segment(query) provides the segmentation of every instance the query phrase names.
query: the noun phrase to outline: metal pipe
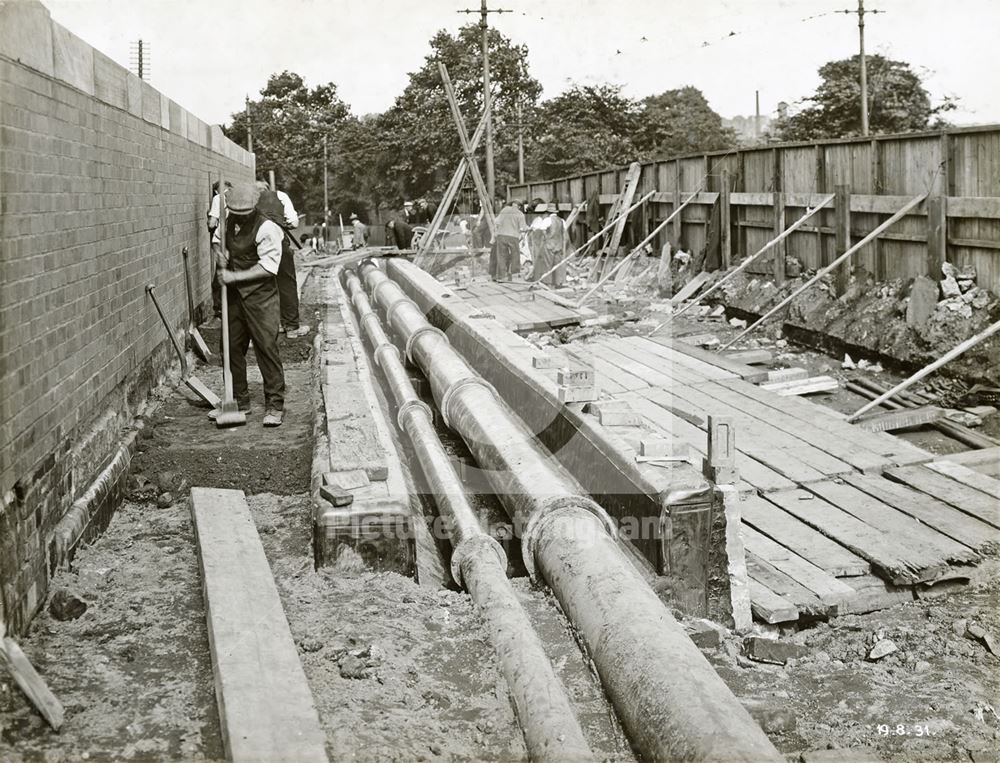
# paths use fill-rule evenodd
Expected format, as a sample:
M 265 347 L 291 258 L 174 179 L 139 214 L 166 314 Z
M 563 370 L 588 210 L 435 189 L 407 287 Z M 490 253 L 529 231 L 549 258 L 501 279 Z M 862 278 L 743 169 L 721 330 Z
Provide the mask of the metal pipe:
M 390 325 L 406 343 L 408 357 L 430 378 L 433 394 L 448 423 L 463 439 L 490 479 L 493 489 L 521 532 L 523 559 L 533 577 L 541 577 L 551 586 L 565 613 L 580 633 L 604 687 L 636 750 L 647 761 L 780 761 L 780 755 L 617 545 L 613 521 L 583 491 L 487 384 L 467 364 L 399 286 L 370 262 L 362 266 L 363 281 Z M 394 272 L 402 279 L 412 264 L 394 261 Z
M 454 578 L 467 589 L 486 621 L 488 631 L 510 689 L 529 755 L 535 761 L 587 761 L 596 760 L 585 739 L 564 688 L 558 680 L 539 639 L 506 577 L 507 558 L 498 542 L 483 531 L 459 477 L 435 432 L 429 408 L 418 396 L 403 366 L 398 350 L 388 339 L 356 275 L 349 272 L 345 280 L 363 331 L 371 346 L 376 363 L 384 374 L 398 408 L 398 424 L 408 436 L 446 526 L 453 547 L 452 570 Z

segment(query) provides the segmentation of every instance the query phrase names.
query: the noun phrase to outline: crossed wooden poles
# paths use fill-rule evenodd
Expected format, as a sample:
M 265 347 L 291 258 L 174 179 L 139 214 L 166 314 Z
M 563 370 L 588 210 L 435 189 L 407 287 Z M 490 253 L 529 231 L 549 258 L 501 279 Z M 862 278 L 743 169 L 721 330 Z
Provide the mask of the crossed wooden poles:
M 439 63 L 438 67 L 461 143 L 463 155 L 455 172 L 437 209 L 427 232 L 420 242 L 414 264 L 422 265 L 435 237 L 438 233 L 464 180 L 466 171 L 471 174 L 492 235 L 495 230 L 495 217 L 493 202 L 490 198 L 474 155 L 483 136 L 492 106 L 492 95 L 487 92 L 485 100 L 483 114 L 471 139 L 469 138 L 458 103 L 456 94 L 446 67 L 443 63 Z

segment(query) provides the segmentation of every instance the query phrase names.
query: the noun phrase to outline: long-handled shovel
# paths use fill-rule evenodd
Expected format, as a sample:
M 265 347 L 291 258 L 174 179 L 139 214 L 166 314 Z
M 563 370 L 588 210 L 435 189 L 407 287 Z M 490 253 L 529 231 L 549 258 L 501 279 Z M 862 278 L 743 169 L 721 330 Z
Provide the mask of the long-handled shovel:
M 212 353 L 197 327 L 196 322 L 193 293 L 187 247 L 183 247 L 182 252 L 185 276 L 185 283 L 188 303 L 189 319 L 188 335 L 191 341 L 192 349 L 204 362 L 211 362 Z
M 224 396 L 216 418 L 216 425 L 220 428 L 239 426 L 246 424 L 246 414 L 241 412 L 233 396 L 233 382 L 230 367 L 230 343 L 228 321 L 228 285 L 222 283 L 221 290 L 221 310 L 223 361 Z M 220 237 L 220 251 L 226 253 L 226 229 L 227 219 L 225 199 L 223 195 L 220 199 L 219 233 Z M 219 188 L 224 190 L 223 180 L 220 176 Z
M 180 361 L 183 381 L 192 392 L 215 409 L 220 405 L 220 398 L 199 379 L 189 373 L 187 362 L 182 348 L 176 337 L 164 312 L 155 294 L 153 283 L 146 286 L 146 291 L 152 300 L 169 336 Z

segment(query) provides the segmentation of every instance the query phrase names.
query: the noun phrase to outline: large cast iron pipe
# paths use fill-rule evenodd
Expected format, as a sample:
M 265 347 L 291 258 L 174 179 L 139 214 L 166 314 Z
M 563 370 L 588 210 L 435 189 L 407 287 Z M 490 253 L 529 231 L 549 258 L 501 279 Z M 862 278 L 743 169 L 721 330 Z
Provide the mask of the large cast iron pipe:
M 405 341 L 408 356 L 431 380 L 432 392 L 449 425 L 462 436 L 521 532 L 523 556 L 528 567 L 551 586 L 565 613 L 577 629 L 635 749 L 645 761 L 775 761 L 784 760 L 616 544 L 611 519 L 540 446 L 529 431 L 427 320 L 400 287 L 370 262 L 361 266 L 363 281 L 400 339 Z
M 436 434 L 428 406 L 420 400 L 405 370 L 396 347 L 389 341 L 356 275 L 347 273 L 345 280 L 362 328 L 371 346 L 376 363 L 382 371 L 398 408 L 398 424 L 408 436 L 446 526 L 453 547 L 452 570 L 455 579 L 467 589 L 485 619 L 490 637 L 510 689 L 529 755 L 533 761 L 591 761 L 596 759 L 587 744 L 564 689 L 556 676 L 539 639 L 506 577 L 507 559 L 499 543 L 483 531 L 452 462 Z

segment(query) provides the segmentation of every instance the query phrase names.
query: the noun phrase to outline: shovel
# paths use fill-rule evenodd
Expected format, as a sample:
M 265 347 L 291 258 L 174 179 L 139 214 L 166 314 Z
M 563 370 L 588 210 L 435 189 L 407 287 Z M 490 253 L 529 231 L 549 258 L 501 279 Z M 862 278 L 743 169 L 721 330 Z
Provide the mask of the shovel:
M 228 285 L 221 285 L 221 323 L 223 356 L 224 397 L 221 402 L 216 419 L 217 428 L 235 427 L 246 424 L 246 414 L 241 411 L 233 397 L 233 383 L 230 368 L 230 345 L 228 321 Z M 226 237 L 227 213 L 224 195 L 220 200 L 219 231 L 221 252 L 226 252 Z M 219 186 L 220 190 L 226 188 L 220 175 Z
M 154 292 L 155 287 L 152 283 L 146 286 L 146 291 L 151 298 L 171 340 L 180 361 L 183 381 L 191 391 L 204 401 L 214 408 L 218 407 L 221 399 L 199 379 L 190 374 L 184 353 Z
M 182 253 L 185 275 L 185 283 L 188 303 L 189 319 L 188 335 L 195 353 L 205 362 L 211 362 L 212 353 L 196 325 L 194 302 L 188 258 L 188 247 L 183 247 Z

